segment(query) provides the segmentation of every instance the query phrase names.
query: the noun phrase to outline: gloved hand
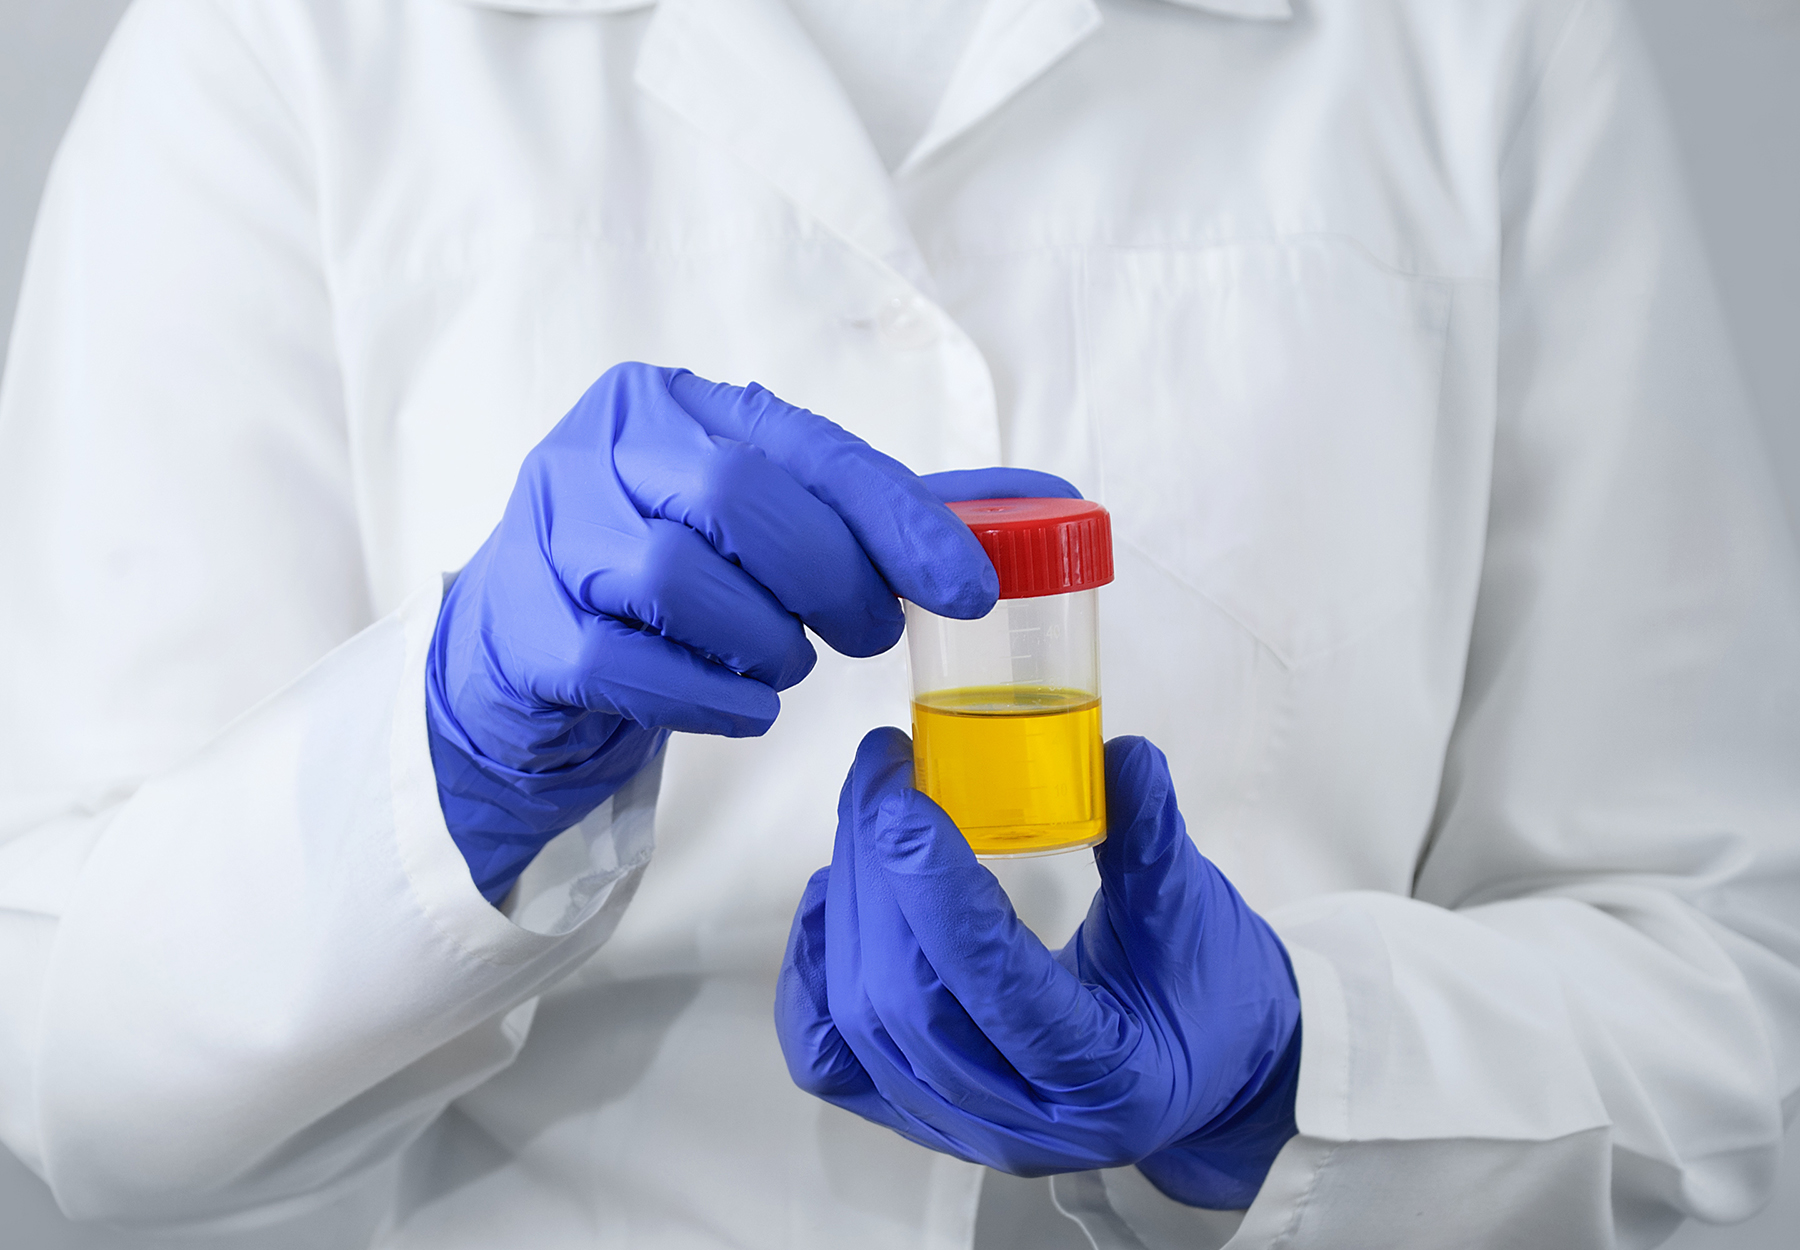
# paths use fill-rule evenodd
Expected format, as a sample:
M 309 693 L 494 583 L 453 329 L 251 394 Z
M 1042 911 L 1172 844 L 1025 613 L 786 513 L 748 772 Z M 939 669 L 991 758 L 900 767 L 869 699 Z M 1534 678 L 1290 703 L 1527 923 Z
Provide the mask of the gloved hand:
M 912 788 L 911 750 L 905 734 L 885 728 L 865 737 L 841 796 L 834 861 L 809 881 L 794 923 L 775 1001 L 776 1028 L 792 1075 L 800 1087 L 929 1147 L 1016 1174 L 1034 1175 L 1136 1164 L 1165 1194 L 1190 1205 L 1232 1210 L 1250 1204 L 1281 1145 L 1293 1135 L 1300 1039 L 1298 994 L 1282 943 L 1187 837 L 1163 754 L 1142 738 L 1117 738 L 1106 745 L 1109 837 L 1094 851 L 1102 882 L 1083 925 L 1055 956 L 1018 920 L 1001 888 L 938 806 Z
M 652 758 L 670 730 L 742 736 L 764 733 L 778 715 L 778 692 L 800 681 L 817 661 L 802 624 L 840 652 L 864 657 L 885 650 L 900 637 L 904 620 L 895 594 L 951 617 L 978 617 L 997 600 L 997 576 L 974 536 L 911 471 L 830 422 L 763 390 L 709 383 L 685 371 L 625 363 L 608 371 L 527 457 L 499 525 L 457 577 L 441 607 L 427 664 L 426 692 L 431 753 L 444 816 L 482 894 L 497 903 L 544 843 L 588 814 Z M 945 498 L 1074 493 L 1047 474 L 1003 469 L 944 475 Z

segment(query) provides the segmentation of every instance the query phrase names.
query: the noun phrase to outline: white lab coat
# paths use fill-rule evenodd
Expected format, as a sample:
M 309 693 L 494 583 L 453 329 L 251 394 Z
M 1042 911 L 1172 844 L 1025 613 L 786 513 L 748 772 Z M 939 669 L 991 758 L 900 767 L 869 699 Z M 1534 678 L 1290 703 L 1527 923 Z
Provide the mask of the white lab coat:
M 504 915 L 477 896 L 438 812 L 423 728 L 421 665 L 441 586 L 496 521 L 521 457 L 607 365 L 636 357 L 771 386 L 924 471 L 1001 462 L 1061 472 L 1114 512 L 1119 578 L 1103 595 L 1106 730 L 1146 734 L 1168 751 L 1192 833 L 1289 943 L 1305 1012 L 1298 1128 L 1243 1220 L 1177 1207 L 1128 1170 L 1059 1178 L 1057 1195 L 1103 1245 L 1648 1247 L 1684 1217 L 1741 1218 L 1766 1197 L 1800 1068 L 1800 604 L 1793 551 L 1752 440 L 1641 52 L 1618 0 L 1190 0 L 993 0 L 920 144 L 890 177 L 826 69 L 776 0 L 139 0 L 106 54 L 55 169 L 29 262 L 0 419 L 0 1136 L 74 1218 L 173 1229 L 283 1222 L 290 1245 L 478 1248 L 965 1247 L 982 1175 L 800 1094 L 787 1079 L 769 1021 L 773 979 L 800 886 L 828 856 L 836 788 L 865 729 L 905 721 L 903 658 L 824 659 L 761 741 L 691 739 L 540 858 Z M 1092 882 L 1079 858 L 1009 878 L 1060 941 Z

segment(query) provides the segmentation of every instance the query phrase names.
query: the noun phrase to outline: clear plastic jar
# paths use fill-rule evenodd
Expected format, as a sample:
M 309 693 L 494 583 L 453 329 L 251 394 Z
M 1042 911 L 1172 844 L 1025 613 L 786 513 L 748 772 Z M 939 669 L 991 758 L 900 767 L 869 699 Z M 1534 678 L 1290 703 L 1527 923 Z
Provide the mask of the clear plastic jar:
M 911 667 L 915 785 L 947 811 L 980 857 L 1037 856 L 1096 845 L 1106 837 L 1098 648 L 1097 589 L 1112 580 L 1110 518 L 1098 503 L 1063 499 L 975 500 L 948 506 L 973 529 L 1000 574 L 1000 600 L 992 612 L 973 622 L 940 617 L 909 602 L 905 605 Z

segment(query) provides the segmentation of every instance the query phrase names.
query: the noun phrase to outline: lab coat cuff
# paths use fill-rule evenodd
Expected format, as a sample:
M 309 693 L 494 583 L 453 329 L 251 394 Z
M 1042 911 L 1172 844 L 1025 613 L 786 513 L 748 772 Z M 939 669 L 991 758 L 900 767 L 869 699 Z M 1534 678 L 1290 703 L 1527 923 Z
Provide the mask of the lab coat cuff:
M 1283 1242 L 1295 1227 L 1337 1145 L 1304 1136 L 1291 1139 L 1282 1149 L 1249 1211 L 1214 1210 L 1187 1206 L 1164 1195 L 1135 1167 L 1059 1175 L 1052 1179 L 1052 1195 L 1059 1210 L 1079 1224 L 1097 1250 L 1252 1250 Z
M 489 963 L 511 966 L 532 960 L 574 934 L 596 943 L 615 925 L 652 853 L 655 800 L 660 783 L 661 755 L 579 824 L 559 835 L 545 847 L 501 907 L 495 908 L 479 892 L 445 822 L 431 759 L 425 699 L 426 662 L 444 592 L 454 578 L 445 577 L 417 590 L 398 610 L 406 651 L 392 718 L 391 766 L 395 836 L 398 853 L 416 902 L 443 935 L 465 951 Z
M 1163 1194 L 1134 1167 L 1056 1177 L 1052 1189 L 1058 1207 L 1078 1222 L 1100 1250 L 1214 1250 L 1268 1245 L 1292 1225 L 1297 1211 L 1307 1201 L 1347 1124 L 1349 1031 L 1344 992 L 1335 968 L 1322 956 L 1303 947 L 1288 948 L 1302 1004 L 1301 1068 L 1295 1118 L 1302 1132 L 1284 1144 L 1249 1211 L 1221 1211 L 1187 1206 Z
M 1269 915 L 1293 962 L 1305 1024 L 1295 1113 L 1298 1133 L 1279 1154 L 1229 1250 L 1277 1244 L 1295 1249 L 1379 1244 L 1390 1250 L 1431 1250 L 1448 1245 L 1488 1244 L 1502 1228 L 1508 1245 L 1609 1245 L 1609 1123 L 1573 1037 L 1561 985 L 1530 947 L 1485 929 L 1467 916 L 1405 897 L 1370 892 L 1348 892 L 1299 902 Z

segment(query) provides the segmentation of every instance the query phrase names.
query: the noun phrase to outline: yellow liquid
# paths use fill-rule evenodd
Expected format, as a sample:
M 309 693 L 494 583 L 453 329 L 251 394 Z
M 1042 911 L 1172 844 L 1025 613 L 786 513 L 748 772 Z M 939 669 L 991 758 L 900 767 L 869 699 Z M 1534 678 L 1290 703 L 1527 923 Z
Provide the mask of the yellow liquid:
M 1090 693 L 1066 688 L 993 686 L 936 691 L 920 696 L 912 703 L 916 786 L 946 810 L 979 856 L 1033 855 L 1097 844 L 1105 837 L 1105 805 L 1100 700 Z

